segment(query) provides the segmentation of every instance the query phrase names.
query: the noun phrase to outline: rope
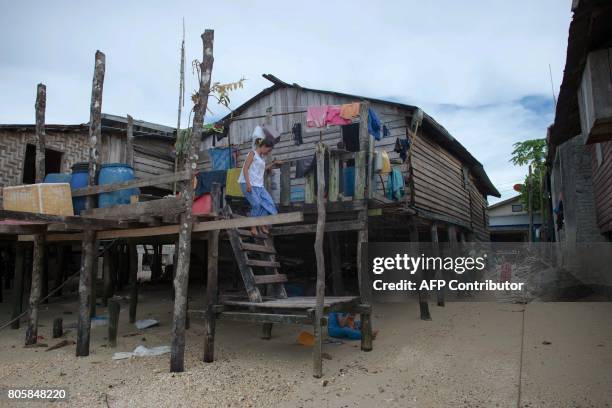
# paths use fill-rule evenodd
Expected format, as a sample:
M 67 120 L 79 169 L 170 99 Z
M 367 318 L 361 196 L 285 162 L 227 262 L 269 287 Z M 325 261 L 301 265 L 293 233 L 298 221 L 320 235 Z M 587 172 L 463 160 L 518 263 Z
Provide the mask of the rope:
M 45 297 L 41 299 L 37 302 L 37 306 L 49 298 L 58 291 L 69 282 L 70 278 L 71 279 L 81 272 L 81 269 L 80 269 L 71 275 L 61 284 L 48 293 Z M 9 326 L 14 322 L 20 319 L 26 315 L 30 312 L 30 307 L 19 315 L 4 323 L 0 326 L 0 330 L 2 330 Z M 101 256 L 113 247 L 116 243 L 117 239 L 115 239 L 105 248 L 99 253 L 97 257 Z

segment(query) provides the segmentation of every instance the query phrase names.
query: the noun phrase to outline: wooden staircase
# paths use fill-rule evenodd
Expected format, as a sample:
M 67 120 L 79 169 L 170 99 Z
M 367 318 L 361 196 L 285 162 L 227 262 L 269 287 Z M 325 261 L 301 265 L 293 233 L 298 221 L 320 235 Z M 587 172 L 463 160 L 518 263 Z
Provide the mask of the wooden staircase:
M 287 275 L 279 273 L 280 264 L 276 259 L 276 252 L 272 236 L 257 235 L 253 236 L 250 230 L 238 229 L 228 229 L 227 232 L 244 284 L 248 297 L 251 302 L 264 302 L 263 292 L 267 298 L 280 299 L 286 299 L 287 296 L 284 284 L 287 280 Z

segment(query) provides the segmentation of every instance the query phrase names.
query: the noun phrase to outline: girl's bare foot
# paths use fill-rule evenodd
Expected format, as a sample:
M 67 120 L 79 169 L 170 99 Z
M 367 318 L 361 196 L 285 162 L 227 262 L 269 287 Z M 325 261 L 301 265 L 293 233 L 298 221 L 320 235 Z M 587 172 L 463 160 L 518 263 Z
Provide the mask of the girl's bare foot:
M 253 226 L 252 228 L 251 226 L 250 232 L 251 230 L 251 235 L 254 236 L 258 235 L 257 227 Z
M 268 235 L 269 233 L 269 229 L 265 226 L 261 226 L 263 227 L 259 227 L 261 228 L 261 232 L 265 235 Z

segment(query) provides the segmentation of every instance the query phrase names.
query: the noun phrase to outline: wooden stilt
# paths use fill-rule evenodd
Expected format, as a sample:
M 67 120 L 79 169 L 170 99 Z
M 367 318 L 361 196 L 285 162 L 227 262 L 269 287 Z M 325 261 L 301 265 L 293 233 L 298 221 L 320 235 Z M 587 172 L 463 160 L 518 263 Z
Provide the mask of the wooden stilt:
M 273 323 L 263 323 L 262 328 L 262 334 L 261 338 L 265 340 L 267 340 L 271 339 L 272 333 Z
M 373 348 L 372 341 L 373 343 L 373 336 L 371 320 L 371 313 L 361 313 L 360 318 L 361 316 L 361 351 L 371 351 Z
M 41 274 L 43 266 L 44 240 L 44 235 L 34 235 L 34 244 L 32 268 L 32 280 L 30 292 L 29 310 L 30 310 L 25 342 L 26 345 L 36 344 L 37 340 L 38 320 L 38 311 L 41 292 Z
M 92 295 L 92 277 L 98 249 L 95 231 L 87 230 L 83 232 L 82 255 L 82 264 L 79 282 L 79 319 L 77 329 L 77 335 L 76 356 L 89 356 L 91 316 L 91 303 L 95 304 L 95 299 Z M 105 69 L 105 55 L 97 50 L 95 57 L 95 61 L 90 110 L 89 147 L 88 186 L 96 185 L 96 176 L 100 162 L 101 130 L 101 116 L 102 98 Z M 86 196 L 86 209 L 94 208 L 94 196 Z
M 63 319 L 60 317 L 54 319 L 53 324 L 52 338 L 58 338 L 62 336 L 63 334 Z
M 326 218 L 325 199 L 325 175 L 324 171 L 325 153 L 326 153 L 324 144 L 320 142 L 316 147 L 317 179 L 317 225 L 315 242 L 314 246 L 316 259 L 317 270 L 316 293 L 316 306 L 314 320 L 314 329 L 315 341 L 313 349 L 313 376 L 319 379 L 322 375 L 322 340 L 323 336 L 321 324 L 324 318 L 323 313 L 325 290 L 325 264 L 323 244 Z
M 420 316 L 421 320 L 431 320 L 431 317 L 428 304 L 428 291 L 421 288 L 418 292 L 418 296 L 420 312 Z M 419 243 L 419 236 L 416 221 L 412 220 L 409 223 L 409 227 L 410 241 L 413 243 Z M 417 277 L 417 284 L 421 285 L 425 277 L 421 269 Z
M 215 319 L 215 315 L 212 307 L 218 303 L 218 258 L 219 230 L 208 232 L 207 248 L 208 254 L 207 258 L 208 262 L 207 283 L 207 293 L 206 291 L 207 305 L 205 320 L 204 358 L 204 362 L 214 362 Z
M 112 254 L 110 250 L 107 250 L 103 256 L 103 277 L 104 287 L 102 299 L 102 304 L 104 307 L 108 306 L 108 299 L 113 296 L 113 279 L 112 274 L 114 271 L 111 265 Z
M 170 368 L 172 372 L 184 372 L 185 326 L 186 308 L 188 292 L 188 283 L 191 249 L 191 235 L 193 227 L 192 210 L 192 205 L 194 189 L 191 181 L 198 159 L 198 147 L 199 141 L 197 137 L 192 137 L 184 169 L 189 175 L 187 182 L 182 182 L 181 196 L 185 204 L 185 210 L 180 217 L 178 264 L 174 281 L 175 295 L 172 329 L 171 355 Z M 202 36 L 204 52 L 202 62 L 200 66 L 200 79 L 199 90 L 195 98 L 194 114 L 192 135 L 200 135 L 202 131 L 203 121 L 206 110 L 211 81 L 213 62 L 213 52 L 214 30 L 206 30 Z
M 439 247 L 438 230 L 437 222 L 433 222 L 430 227 L 432 248 L 433 250 L 433 256 L 438 256 L 440 253 Z M 444 288 L 439 288 L 436 290 L 437 298 L 437 305 L 441 307 L 445 306 Z M 435 280 L 443 280 L 442 270 L 435 270 Z
M 90 271 L 90 288 L 91 294 L 89 307 L 90 311 L 90 317 L 92 318 L 96 316 L 97 302 L 97 283 L 99 264 L 97 253 L 98 253 L 99 246 L 98 241 L 94 241 L 94 247 L 93 254 L 92 267 Z
M 54 272 L 54 262 L 50 262 L 50 254 L 46 246 L 43 246 L 42 260 L 41 275 L 41 298 L 46 298 L 49 292 L 49 274 Z M 48 299 L 44 299 L 43 303 L 48 303 Z
M 138 267 L 138 258 L 137 247 L 135 242 L 131 242 L 128 244 L 129 258 L 129 269 L 130 291 L 129 316 L 129 322 L 133 324 L 136 320 L 137 307 L 138 299 L 138 281 L 137 277 Z
M 112 348 L 116 347 L 117 343 L 117 339 L 118 325 L 120 310 L 120 304 L 115 300 L 108 300 L 108 345 Z
M 23 245 L 18 243 L 15 249 L 15 264 L 14 275 L 15 279 L 14 288 L 15 297 L 13 306 L 12 319 L 16 319 L 23 311 L 24 284 L 24 265 L 25 249 Z M 20 329 L 20 318 L 12 322 L 11 327 L 13 329 Z
M 345 292 L 342 273 L 342 267 L 341 250 L 338 238 L 338 232 L 327 232 L 330 257 L 331 265 L 332 276 L 333 292 L 335 296 L 343 296 Z

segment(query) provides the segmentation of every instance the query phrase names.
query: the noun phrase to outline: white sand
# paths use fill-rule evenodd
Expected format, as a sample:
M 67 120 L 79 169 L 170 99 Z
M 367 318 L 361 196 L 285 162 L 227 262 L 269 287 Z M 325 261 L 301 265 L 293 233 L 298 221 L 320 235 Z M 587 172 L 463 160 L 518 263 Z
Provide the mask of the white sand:
M 417 303 L 375 305 L 374 326 L 380 332 L 371 353 L 360 352 L 358 342 L 323 346 L 332 359 L 324 361 L 324 379 L 314 379 L 311 374 L 311 349 L 295 344 L 296 335 L 309 327 L 274 326 L 272 340 L 259 340 L 260 326 L 221 321 L 217 323 L 216 363 L 202 363 L 202 322 L 194 319 L 187 336 L 186 373 L 169 374 L 169 355 L 114 361 L 110 358 L 115 351 L 131 351 L 140 344 L 150 347 L 170 344 L 170 321 L 172 304 L 168 293 L 144 291 L 138 318 L 158 318 L 161 326 L 142 330 L 142 336 L 121 337 L 138 330 L 127 323 L 127 306 L 122 309 L 117 349 L 105 347 L 106 327 L 92 328 L 91 356 L 82 358 L 74 357 L 75 345 L 48 352 L 23 348 L 24 329 L 0 331 L 0 387 L 67 388 L 69 401 L 57 402 L 52 406 L 124 407 L 128 406 L 315 407 L 389 406 L 406 407 L 517 407 L 522 331 L 522 305 L 476 302 L 449 302 L 444 309 L 431 304 L 433 321 L 425 322 L 418 319 Z M 605 406 L 612 398 L 612 303 L 533 303 L 526 306 L 521 399 L 524 407 Z M 43 306 L 39 333 L 46 338 L 40 341 L 52 345 L 58 341 L 50 338 L 53 317 L 62 316 L 66 324 L 76 320 L 76 303 L 72 300 Z M 0 309 L 3 322 L 7 317 L 9 304 L 3 303 Z M 190 303 L 192 308 L 199 308 L 203 302 L 197 298 Z M 71 330 L 64 338 L 75 340 L 75 330 Z M 0 405 L 11 406 L 3 396 Z

